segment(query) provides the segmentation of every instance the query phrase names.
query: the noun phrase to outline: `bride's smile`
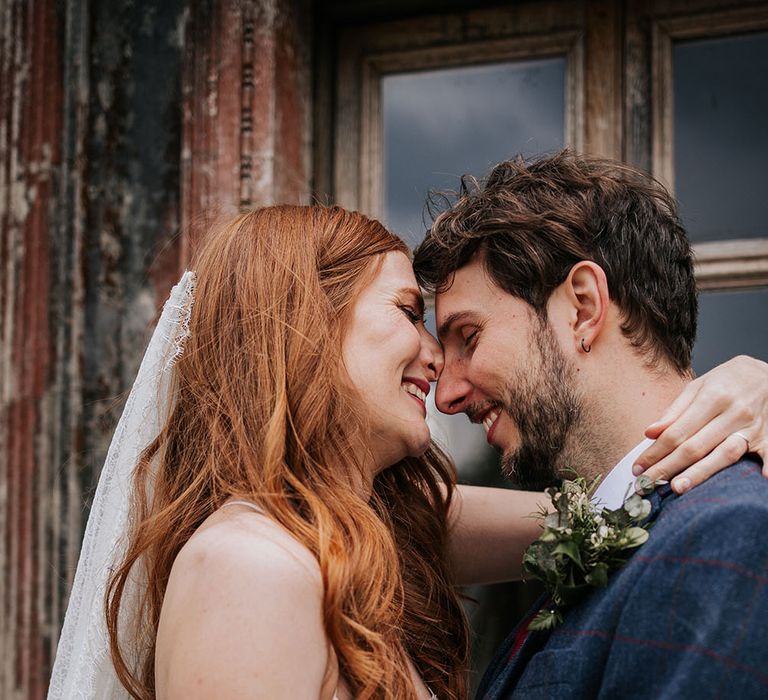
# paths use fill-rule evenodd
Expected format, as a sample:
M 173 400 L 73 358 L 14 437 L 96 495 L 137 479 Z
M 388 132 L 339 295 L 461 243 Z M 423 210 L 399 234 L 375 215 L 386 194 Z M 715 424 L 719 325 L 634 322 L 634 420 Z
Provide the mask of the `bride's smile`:
M 374 265 L 375 275 L 370 283 L 362 289 L 351 311 L 343 339 L 342 356 L 351 384 L 361 397 L 368 415 L 371 439 L 369 445 L 377 471 L 396 463 L 404 457 L 422 455 L 429 445 L 430 432 L 426 422 L 426 399 L 430 389 L 429 382 L 437 379 L 443 364 L 442 352 L 437 342 L 423 326 L 424 303 L 407 256 L 398 250 L 386 254 Z

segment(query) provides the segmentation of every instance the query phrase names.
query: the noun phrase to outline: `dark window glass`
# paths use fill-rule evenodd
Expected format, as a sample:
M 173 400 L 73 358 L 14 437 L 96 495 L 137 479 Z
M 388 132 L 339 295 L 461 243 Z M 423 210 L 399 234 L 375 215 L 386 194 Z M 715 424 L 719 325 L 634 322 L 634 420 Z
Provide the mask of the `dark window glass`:
M 713 292 L 701 293 L 699 300 L 699 322 L 698 339 L 694 350 L 693 365 L 697 373 L 702 373 L 738 354 L 748 354 L 768 362 L 768 288 L 745 291 Z
M 453 68 L 392 75 L 384 78 L 382 84 L 384 155 L 384 222 L 413 246 L 422 238 L 424 202 L 429 191 L 436 189 L 456 189 L 461 174 L 485 175 L 491 166 L 520 152 L 533 155 L 563 148 L 564 142 L 565 58 L 553 58 Z
M 680 203 L 682 216 L 692 240 L 696 242 L 733 238 L 768 237 L 768 206 L 766 165 L 768 156 L 768 34 L 761 33 L 736 37 L 676 42 L 673 47 L 674 119 L 674 158 L 676 195 Z

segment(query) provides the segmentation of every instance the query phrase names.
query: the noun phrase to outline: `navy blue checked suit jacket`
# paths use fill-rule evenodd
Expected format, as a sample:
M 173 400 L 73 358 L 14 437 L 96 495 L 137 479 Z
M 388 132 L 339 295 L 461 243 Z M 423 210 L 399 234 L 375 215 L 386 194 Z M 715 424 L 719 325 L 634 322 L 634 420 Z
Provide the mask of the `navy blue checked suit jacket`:
M 517 698 L 528 700 L 594 698 L 617 699 L 707 698 L 768 699 L 768 481 L 760 475 L 761 464 L 749 456 L 680 498 L 665 485 L 649 497 L 652 504 L 650 537 L 622 569 L 612 574 L 607 588 L 595 591 L 567 613 L 563 624 L 550 633 L 532 632 L 516 655 L 510 659 L 515 630 L 483 676 L 477 697 L 486 700 Z

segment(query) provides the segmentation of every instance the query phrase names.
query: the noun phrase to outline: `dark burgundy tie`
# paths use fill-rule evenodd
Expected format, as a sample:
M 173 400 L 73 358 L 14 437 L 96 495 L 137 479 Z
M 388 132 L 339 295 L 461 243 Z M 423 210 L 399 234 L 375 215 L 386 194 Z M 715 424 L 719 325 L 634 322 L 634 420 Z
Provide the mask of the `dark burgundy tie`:
M 548 598 L 541 607 L 534 611 L 519 625 L 515 635 L 514 643 L 508 658 L 511 662 L 522 647 L 528 637 L 530 632 L 529 627 L 530 624 L 540 611 L 550 606 L 552 602 L 551 598 Z

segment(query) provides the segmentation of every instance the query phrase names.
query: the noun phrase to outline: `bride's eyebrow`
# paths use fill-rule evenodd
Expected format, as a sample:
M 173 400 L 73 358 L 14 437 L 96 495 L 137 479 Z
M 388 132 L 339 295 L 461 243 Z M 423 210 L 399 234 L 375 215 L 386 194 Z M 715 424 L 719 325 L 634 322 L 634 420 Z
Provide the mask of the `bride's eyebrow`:
M 412 297 L 415 304 L 420 315 L 424 315 L 425 307 L 424 299 L 420 291 L 417 288 L 407 287 L 399 289 L 398 296 L 402 297 L 407 296 Z

